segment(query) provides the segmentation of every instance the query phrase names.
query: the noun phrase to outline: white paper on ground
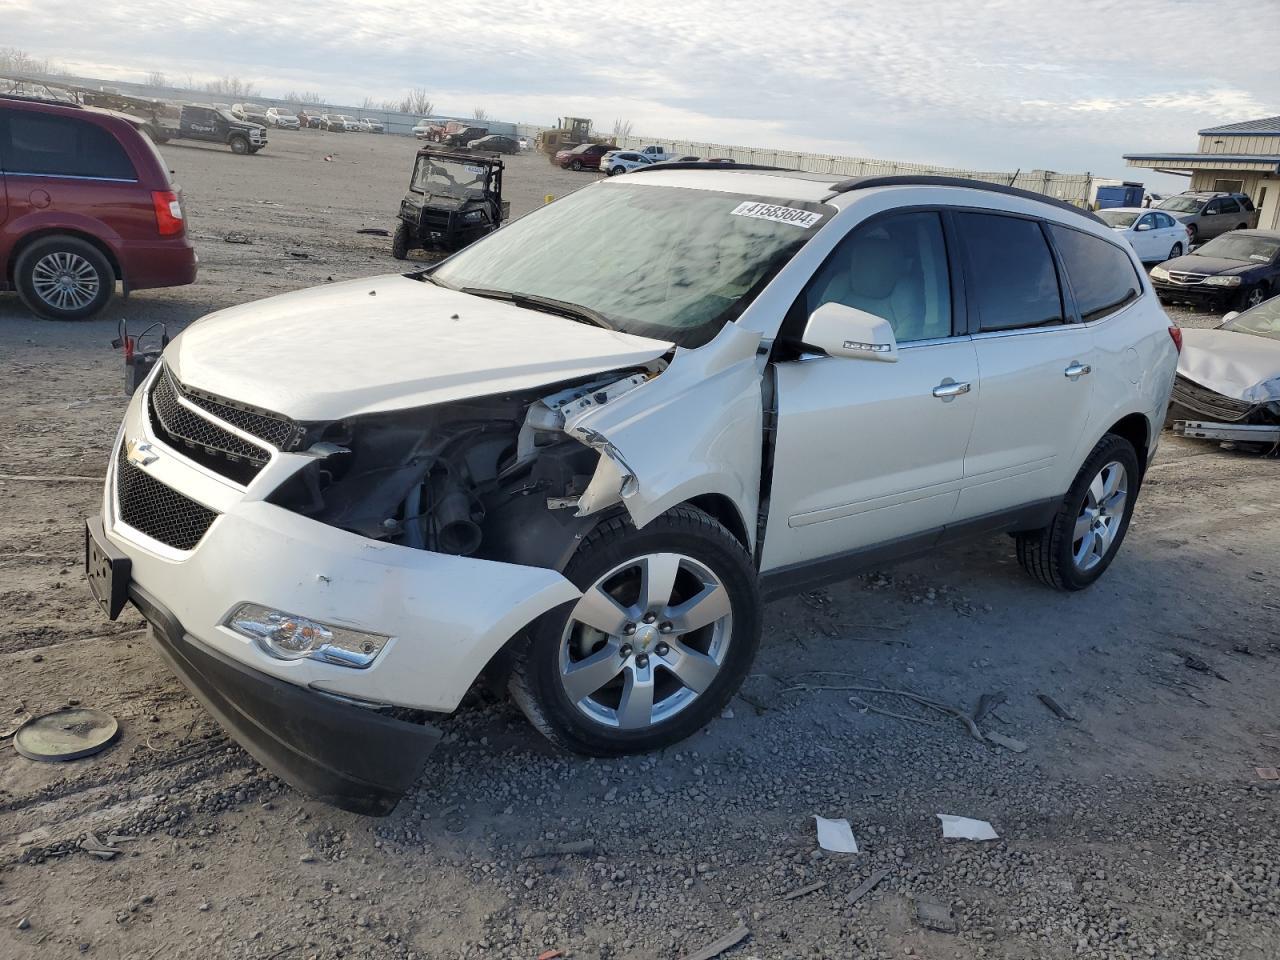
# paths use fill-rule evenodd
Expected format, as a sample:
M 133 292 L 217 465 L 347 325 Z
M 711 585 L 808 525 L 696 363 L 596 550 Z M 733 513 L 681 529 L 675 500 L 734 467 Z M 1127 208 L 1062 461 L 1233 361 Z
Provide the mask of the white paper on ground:
M 942 824 L 944 838 L 950 838 L 974 840 L 989 840 L 998 839 L 998 835 L 989 822 L 954 815 L 936 814 Z
M 859 853 L 858 848 L 848 819 L 828 819 L 815 815 L 818 842 L 821 848 L 832 852 L 849 853 Z

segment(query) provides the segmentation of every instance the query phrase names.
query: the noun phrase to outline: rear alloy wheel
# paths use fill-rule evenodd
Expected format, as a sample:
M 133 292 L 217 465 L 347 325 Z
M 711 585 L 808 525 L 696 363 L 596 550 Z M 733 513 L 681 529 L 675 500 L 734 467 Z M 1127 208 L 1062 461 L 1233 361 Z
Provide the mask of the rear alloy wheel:
M 732 534 L 703 511 L 681 506 L 638 530 L 624 517 L 603 522 L 584 542 L 565 573 L 584 593 L 570 609 L 554 611 L 535 623 L 530 641 L 516 656 L 510 687 L 514 699 L 537 729 L 554 742 L 576 752 L 604 756 L 659 749 L 684 739 L 717 715 L 742 682 L 755 654 L 760 634 L 760 605 L 752 560 Z
M 1182 256 L 1184 251 L 1183 243 L 1179 242 L 1174 244 L 1167 259 L 1173 259 Z
M 114 290 L 116 277 L 110 263 L 101 251 L 86 241 L 73 237 L 54 236 L 37 241 L 23 251 L 15 264 L 14 279 L 19 295 L 28 308 L 41 317 L 57 320 L 79 320 L 88 318 L 100 311 L 106 304 Z
M 1100 440 L 1086 460 L 1050 524 L 1042 530 L 1020 533 L 1016 537 L 1018 559 L 1028 573 L 1047 585 L 1069 591 L 1084 589 L 1098 579 L 1111 563 L 1127 531 L 1140 481 L 1137 455 L 1129 441 L 1115 434 L 1107 434 Z
M 626 171 L 624 167 L 620 166 L 615 166 L 609 170 L 609 176 L 615 176 L 625 174 Z

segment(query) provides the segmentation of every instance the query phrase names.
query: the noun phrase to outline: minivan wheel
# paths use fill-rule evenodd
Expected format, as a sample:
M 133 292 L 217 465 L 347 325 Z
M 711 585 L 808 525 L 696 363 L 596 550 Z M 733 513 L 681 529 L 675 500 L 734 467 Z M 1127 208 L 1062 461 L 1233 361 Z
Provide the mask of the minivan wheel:
M 758 648 L 762 616 L 754 568 L 748 552 L 724 526 L 702 511 L 682 505 L 637 530 L 626 516 L 603 521 L 584 541 L 564 573 L 583 593 L 579 600 L 542 616 L 532 627 L 530 639 L 515 653 L 510 684 L 512 697 L 539 732 L 564 749 L 603 757 L 659 749 L 688 737 L 718 715 L 745 678 Z
M 1019 533 L 1016 537 L 1018 559 L 1028 573 L 1046 585 L 1069 591 L 1081 590 L 1096 581 L 1110 565 L 1127 531 L 1140 482 L 1140 470 L 1136 453 L 1129 441 L 1115 434 L 1106 434 L 1093 448 L 1050 524 L 1042 530 Z
M 15 285 L 24 304 L 34 313 L 47 319 L 74 321 L 91 317 L 104 307 L 114 291 L 116 277 L 113 268 L 101 251 L 88 242 L 74 237 L 52 236 L 34 242 L 20 254 L 14 268 Z
M 1182 242 L 1179 242 L 1174 244 L 1167 259 L 1174 259 L 1183 255 L 1184 249 Z
M 229 146 L 233 153 L 240 155 L 245 155 L 249 153 L 250 146 L 247 138 L 240 136 L 233 136 L 229 141 Z

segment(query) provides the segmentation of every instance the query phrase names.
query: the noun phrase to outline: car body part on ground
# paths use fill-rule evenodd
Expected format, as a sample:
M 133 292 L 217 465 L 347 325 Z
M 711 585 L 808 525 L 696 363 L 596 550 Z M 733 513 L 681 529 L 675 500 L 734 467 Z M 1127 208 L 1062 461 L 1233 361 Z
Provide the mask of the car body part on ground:
M 29 719 L 14 733 L 14 746 L 18 753 L 27 759 L 49 762 L 64 762 L 88 757 L 105 749 L 119 737 L 120 729 L 116 718 L 101 711 L 83 707 L 72 707 Z
M 1152 269 L 1151 280 L 1162 302 L 1169 303 L 1186 302 L 1213 308 L 1249 309 L 1280 293 L 1280 230 L 1237 230 L 1223 235 L 1199 247 L 1190 254 L 1167 261 Z
M 0 290 L 15 289 L 31 311 L 47 319 L 76 320 L 91 318 L 105 306 L 120 283 L 123 291 L 188 284 L 195 280 L 198 259 L 187 233 L 181 194 L 153 143 L 131 120 L 115 114 L 62 102 L 0 97 L 0 181 L 8 185 L 7 202 L 0 209 Z
M 453 252 L 498 229 L 509 214 L 509 206 L 502 198 L 503 163 L 500 159 L 425 147 L 417 153 L 406 193 L 400 205 L 392 250 L 396 259 L 404 259 L 411 249 L 435 249 Z
M 1186 227 L 1166 212 L 1138 207 L 1115 207 L 1097 211 L 1097 215 L 1130 244 L 1144 263 L 1159 263 L 1182 256 L 1189 248 L 1189 234 Z
M 968 536 L 1012 532 L 1027 572 L 1058 589 L 1081 590 L 1103 574 L 1122 542 L 1166 409 L 1178 344 L 1131 248 L 1089 213 L 988 184 L 932 177 L 844 180 L 758 168 L 693 164 L 601 181 L 546 206 L 421 272 L 342 283 L 232 308 L 186 328 L 130 402 L 108 469 L 101 514 L 86 527 L 89 584 L 110 617 L 127 601 L 142 609 L 175 667 L 237 739 L 294 782 L 354 809 L 384 811 L 397 785 L 415 776 L 427 743 L 391 723 L 453 710 L 483 671 L 497 674 L 538 731 L 568 748 L 601 756 L 655 749 L 689 736 L 720 713 L 749 671 L 760 636 L 761 599 L 845 578 L 853 571 Z M 286 719 L 314 711 L 378 744 L 346 760 L 351 739 L 320 738 Z M 352 771 L 373 757 L 404 757 L 400 768 Z
M 998 835 L 990 823 L 966 817 L 939 813 L 937 816 L 941 824 L 944 838 L 981 841 L 998 839 Z

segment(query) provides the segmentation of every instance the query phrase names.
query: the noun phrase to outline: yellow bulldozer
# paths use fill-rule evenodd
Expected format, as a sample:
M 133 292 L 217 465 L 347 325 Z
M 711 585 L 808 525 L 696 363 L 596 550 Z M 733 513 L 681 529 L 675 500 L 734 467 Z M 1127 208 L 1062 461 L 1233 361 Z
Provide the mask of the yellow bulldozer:
M 595 137 L 591 135 L 592 120 L 585 118 L 563 117 L 558 119 L 558 127 L 540 132 L 536 141 L 537 149 L 547 155 L 552 163 L 558 151 L 571 149 L 585 143 L 605 143 L 607 138 Z

